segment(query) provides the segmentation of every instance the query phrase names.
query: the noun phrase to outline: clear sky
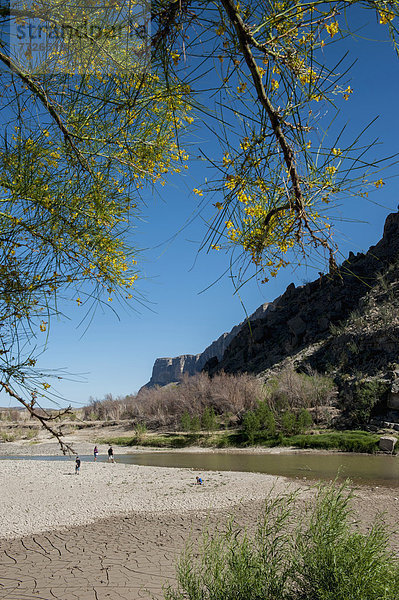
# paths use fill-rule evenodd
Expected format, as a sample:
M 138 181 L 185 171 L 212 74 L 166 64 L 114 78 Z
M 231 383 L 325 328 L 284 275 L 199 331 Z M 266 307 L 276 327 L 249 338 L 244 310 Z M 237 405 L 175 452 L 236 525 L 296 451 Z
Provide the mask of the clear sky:
M 86 320 L 80 324 L 83 313 L 77 306 L 70 320 L 53 321 L 47 347 L 39 362 L 42 368 L 63 369 L 70 374 L 65 380 L 49 381 L 64 400 L 60 404 L 85 405 L 90 397 L 99 398 L 110 392 L 115 397 L 135 392 L 150 379 L 153 363 L 157 357 L 200 353 L 214 340 L 242 320 L 264 302 L 271 301 L 283 292 L 292 280 L 297 286 L 316 278 L 321 266 L 315 263 L 307 268 L 288 268 L 280 272 L 276 279 L 262 285 L 253 279 L 236 295 L 228 271 L 230 257 L 223 253 L 197 253 L 206 230 L 205 220 L 210 213 L 207 209 L 195 219 L 199 198 L 192 193 L 193 188 L 200 188 L 206 174 L 203 163 L 194 161 L 185 176 L 174 175 L 169 184 L 155 193 L 147 191 L 143 222 L 137 224 L 134 239 L 137 246 L 147 249 L 140 261 L 143 277 L 137 284 L 138 290 L 147 300 L 141 305 L 134 301 L 130 307 L 115 307 L 117 314 L 108 306 L 99 305 L 90 323 Z M 350 75 L 350 83 L 355 91 L 348 102 L 344 103 L 341 124 L 347 123 L 350 131 L 359 131 L 375 117 L 380 116 L 367 136 L 369 140 L 379 138 L 381 145 L 375 145 L 375 157 L 389 156 L 399 151 L 399 61 L 389 42 L 376 42 L 371 39 L 383 39 L 387 34 L 386 26 L 380 25 L 371 10 L 367 17 L 370 24 L 359 33 L 367 39 L 353 38 L 348 43 L 350 58 L 357 61 Z M 350 200 L 335 211 L 334 232 L 342 253 L 365 251 L 380 239 L 386 215 L 397 210 L 399 199 L 399 182 L 394 169 L 381 175 L 386 185 L 371 194 L 368 200 Z M 197 130 L 191 153 L 197 155 L 213 143 L 206 129 Z M 6 406 L 16 404 L 1 395 L 0 405 Z

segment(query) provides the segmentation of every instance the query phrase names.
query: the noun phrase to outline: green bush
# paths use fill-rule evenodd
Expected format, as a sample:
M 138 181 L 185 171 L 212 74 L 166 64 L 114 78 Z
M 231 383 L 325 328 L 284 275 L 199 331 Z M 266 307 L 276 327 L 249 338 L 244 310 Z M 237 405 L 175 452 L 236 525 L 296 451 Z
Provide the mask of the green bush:
M 177 584 L 175 588 L 169 585 L 164 588 L 164 600 L 398 600 L 399 562 L 388 549 L 388 534 L 382 522 L 377 520 L 366 535 L 352 530 L 350 523 L 353 517 L 350 507 L 351 494 L 347 486 L 320 485 L 315 501 L 307 506 L 305 516 L 298 504 L 298 497 L 294 494 L 268 499 L 254 534 L 245 533 L 234 520 L 230 521 L 224 530 L 205 534 L 199 549 L 195 546 L 187 546 L 177 566 Z
M 361 426 L 368 423 L 370 419 L 373 407 L 383 398 L 387 391 L 389 386 L 386 382 L 377 380 L 370 381 L 366 381 L 357 381 L 353 390 L 353 397 L 351 405 L 349 407 L 349 414 L 354 426 Z
M 290 411 L 286 411 L 282 414 L 281 421 L 281 426 L 283 433 L 290 435 L 297 433 L 297 422 L 295 413 L 294 413 Z
M 216 416 L 213 407 L 206 407 L 203 412 L 201 419 L 201 425 L 202 429 L 209 432 L 214 431 L 218 428 L 218 424 Z
M 182 416 L 181 419 L 181 427 L 183 431 L 188 432 L 191 430 L 191 417 L 187 410 L 185 411 Z
M 193 433 L 200 431 L 201 425 L 200 419 L 198 415 L 194 415 L 191 420 L 190 428 L 190 432 Z
M 258 405 L 256 409 L 256 414 L 258 417 L 260 425 L 260 429 L 264 430 L 269 437 L 274 437 L 276 432 L 276 423 L 275 419 L 274 414 L 271 410 L 266 400 L 258 402 Z
M 147 431 L 147 426 L 143 423 L 135 423 L 134 428 L 136 443 L 139 444 L 145 439 Z
M 258 434 L 260 427 L 260 421 L 258 416 L 256 412 L 252 411 L 247 411 L 244 416 L 242 428 L 244 433 L 247 437 L 249 444 L 254 444 L 256 434 Z

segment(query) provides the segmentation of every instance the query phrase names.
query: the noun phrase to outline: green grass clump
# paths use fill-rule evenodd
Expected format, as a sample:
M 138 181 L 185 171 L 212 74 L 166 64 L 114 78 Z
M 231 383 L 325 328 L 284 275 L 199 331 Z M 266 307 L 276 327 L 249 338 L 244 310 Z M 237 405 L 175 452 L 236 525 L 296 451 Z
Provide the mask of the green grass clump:
M 272 437 L 265 431 L 258 432 L 254 435 L 253 444 L 248 444 L 248 437 L 243 431 L 219 432 L 211 434 L 197 433 L 166 433 L 158 435 L 137 433 L 132 436 L 126 436 L 96 439 L 94 443 L 127 446 L 135 446 L 165 448 L 184 448 L 192 446 L 227 448 L 247 447 L 249 445 L 258 445 L 264 447 L 287 446 L 294 446 L 299 448 L 336 449 L 349 452 L 372 453 L 378 449 L 379 436 L 368 432 L 355 430 L 338 432 L 334 431 L 310 434 L 301 434 L 286 436 L 280 433 Z
M 382 521 L 376 521 L 366 535 L 352 530 L 350 522 L 354 518 L 350 506 L 351 492 L 345 484 L 339 487 L 332 485 L 320 485 L 315 501 L 301 508 L 296 494 L 271 498 L 266 501 L 264 510 L 253 534 L 243 531 L 232 519 L 224 529 L 205 533 L 199 548 L 192 545 L 187 546 L 177 566 L 177 585 L 173 587 L 169 585 L 164 588 L 164 600 L 398 600 L 399 563 L 388 547 L 388 533 Z
M 378 443 L 380 436 L 369 432 L 356 431 L 328 432 L 311 435 L 307 434 L 302 434 L 289 437 L 285 437 L 281 440 L 281 444 L 287 446 L 295 446 L 301 448 L 330 449 L 338 449 L 342 451 L 365 453 L 374 453 L 378 448 Z

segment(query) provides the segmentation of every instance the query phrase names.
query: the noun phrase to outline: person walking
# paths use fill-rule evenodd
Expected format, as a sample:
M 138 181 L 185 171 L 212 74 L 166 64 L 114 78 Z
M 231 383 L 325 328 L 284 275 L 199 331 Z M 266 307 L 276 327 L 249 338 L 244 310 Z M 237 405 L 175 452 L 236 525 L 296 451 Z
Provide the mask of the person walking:
M 112 446 L 110 446 L 108 450 L 108 461 L 114 463 L 114 454 Z
M 80 469 L 81 461 L 79 457 L 80 456 L 77 456 L 75 462 L 75 474 L 79 474 L 80 473 Z
M 98 453 L 98 449 L 96 445 L 94 448 L 94 461 L 97 461 Z

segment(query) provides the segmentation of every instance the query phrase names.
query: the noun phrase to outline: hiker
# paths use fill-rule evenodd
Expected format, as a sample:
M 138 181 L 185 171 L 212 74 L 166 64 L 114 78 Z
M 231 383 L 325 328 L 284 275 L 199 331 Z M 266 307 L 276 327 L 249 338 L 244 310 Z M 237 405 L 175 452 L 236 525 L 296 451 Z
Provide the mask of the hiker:
M 201 477 L 197 476 L 196 479 L 196 485 L 202 485 L 203 483 L 203 481 Z
M 96 445 L 94 448 L 94 461 L 98 460 L 97 459 L 98 453 L 98 449 Z
M 114 463 L 114 455 L 112 446 L 110 446 L 108 450 L 108 461 Z
M 77 456 L 75 462 L 75 474 L 79 474 L 80 473 L 80 469 L 81 461 L 79 457 L 80 456 Z

